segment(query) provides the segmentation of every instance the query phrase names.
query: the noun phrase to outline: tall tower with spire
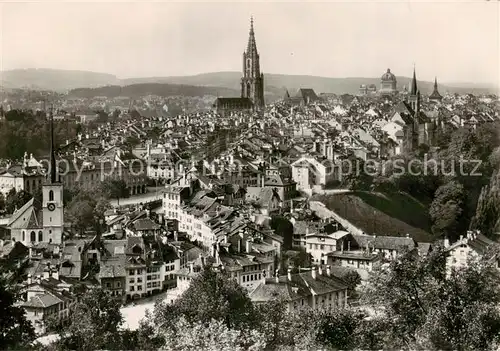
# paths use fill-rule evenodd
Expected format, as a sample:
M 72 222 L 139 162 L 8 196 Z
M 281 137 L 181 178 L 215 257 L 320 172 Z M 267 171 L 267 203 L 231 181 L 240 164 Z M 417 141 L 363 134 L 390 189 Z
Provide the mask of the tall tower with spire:
M 414 65 L 413 76 L 410 86 L 410 91 L 408 95 L 408 102 L 414 112 L 418 109 L 417 104 L 418 103 L 420 102 L 417 96 L 418 95 L 418 91 L 416 75 L 415 67 Z
M 251 19 L 249 37 L 247 49 L 243 54 L 243 76 L 241 80 L 241 97 L 251 99 L 256 109 L 260 109 L 265 105 L 264 98 L 264 76 L 260 71 L 260 58 L 257 50 L 253 22 L 253 16 Z
M 52 109 L 51 107 L 49 116 L 50 130 L 50 168 L 48 173 L 46 182 L 42 188 L 42 204 L 44 237 L 43 241 L 56 244 L 60 244 L 62 240 L 64 226 L 63 203 L 63 186 L 59 179 L 55 154 L 54 136 L 53 115 Z

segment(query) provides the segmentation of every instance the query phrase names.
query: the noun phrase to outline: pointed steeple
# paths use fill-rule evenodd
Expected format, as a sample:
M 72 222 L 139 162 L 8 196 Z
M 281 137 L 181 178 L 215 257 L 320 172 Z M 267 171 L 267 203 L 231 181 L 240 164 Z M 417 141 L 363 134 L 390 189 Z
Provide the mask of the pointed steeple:
M 414 67 L 413 76 L 411 84 L 411 88 L 410 93 L 412 95 L 416 95 L 417 93 L 417 81 L 416 77 L 415 66 Z
M 50 173 L 49 177 L 50 176 L 49 180 L 51 184 L 53 184 L 57 182 L 56 162 L 55 155 L 54 137 L 53 116 L 53 109 L 51 106 L 50 111 L 50 116 L 49 114 L 50 122 Z
M 437 77 L 435 77 L 435 79 L 434 88 L 432 93 L 429 97 L 430 100 L 442 100 L 442 97 L 439 92 L 438 89 L 437 81 Z
M 251 18 L 250 29 L 249 38 L 247 48 L 247 54 L 249 54 L 253 53 L 257 54 L 257 50 L 255 37 L 253 23 L 253 15 Z

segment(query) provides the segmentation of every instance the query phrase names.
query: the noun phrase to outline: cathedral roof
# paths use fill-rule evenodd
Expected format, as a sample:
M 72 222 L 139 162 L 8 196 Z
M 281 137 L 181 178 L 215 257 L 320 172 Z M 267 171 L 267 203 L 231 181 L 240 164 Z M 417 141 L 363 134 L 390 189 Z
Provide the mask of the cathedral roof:
M 214 106 L 219 107 L 232 107 L 237 106 L 241 108 L 251 108 L 253 105 L 252 100 L 248 98 L 242 98 L 232 97 L 230 98 L 217 98 L 214 104 Z

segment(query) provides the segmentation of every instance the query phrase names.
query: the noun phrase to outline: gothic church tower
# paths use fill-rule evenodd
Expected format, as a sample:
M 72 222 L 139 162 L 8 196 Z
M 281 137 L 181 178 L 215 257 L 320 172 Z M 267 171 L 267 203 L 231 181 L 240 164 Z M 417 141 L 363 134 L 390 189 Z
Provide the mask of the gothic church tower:
M 45 241 L 56 244 L 62 243 L 64 223 L 63 206 L 63 185 L 58 178 L 57 163 L 56 165 L 55 155 L 53 117 L 52 109 L 51 108 L 50 117 L 51 148 L 50 155 L 50 168 L 47 181 L 42 188 L 42 204 L 44 237 Z
M 258 110 L 264 107 L 265 104 L 264 99 L 264 76 L 260 71 L 259 55 L 257 50 L 253 25 L 253 18 L 251 18 L 251 22 L 250 31 L 247 49 L 243 54 L 243 76 L 241 80 L 241 97 L 251 99 L 254 105 L 254 108 Z

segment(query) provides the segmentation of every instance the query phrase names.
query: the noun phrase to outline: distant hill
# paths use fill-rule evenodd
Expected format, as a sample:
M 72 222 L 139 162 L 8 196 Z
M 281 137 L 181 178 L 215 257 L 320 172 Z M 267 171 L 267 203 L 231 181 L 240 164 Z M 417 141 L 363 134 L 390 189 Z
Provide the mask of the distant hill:
M 273 94 L 282 96 L 286 87 L 292 95 L 297 89 L 306 87 L 314 89 L 318 93 L 330 93 L 341 94 L 345 93 L 354 94 L 358 93 L 360 84 L 375 84 L 378 88 L 380 85 L 380 78 L 364 78 L 360 77 L 346 78 L 334 78 L 315 76 L 300 75 L 268 74 L 264 73 L 265 90 Z M 209 86 L 218 86 L 239 89 L 241 76 L 241 72 L 214 72 L 188 76 L 154 77 L 125 79 L 121 81 L 128 84 L 147 82 L 152 82 Z M 478 94 L 489 93 L 497 93 L 494 87 L 483 86 L 469 83 L 453 84 L 443 85 L 439 84 L 439 89 L 441 93 L 449 92 L 454 93 L 474 93 Z M 433 89 L 434 82 L 417 81 L 419 88 L 423 94 L 430 94 Z M 398 89 L 402 90 L 403 85 L 409 86 L 411 79 L 410 77 L 397 77 L 398 83 Z
M 96 87 L 115 84 L 120 85 L 120 81 L 115 75 L 85 71 L 50 69 L 20 69 L 0 72 L 0 85 L 9 88 L 29 88 L 35 90 L 49 90 L 61 92 L 80 87 Z
M 428 214 L 428 206 L 417 201 L 411 197 L 403 193 L 393 194 L 388 194 L 365 192 L 355 192 L 351 193 L 330 195 L 318 195 L 313 197 L 313 200 L 323 202 L 328 209 L 333 211 L 370 235 L 374 233 L 380 236 L 404 236 L 408 233 L 415 241 L 432 241 L 430 225 L 430 218 Z
M 114 85 L 95 88 L 80 88 L 71 90 L 67 95 L 71 97 L 84 98 L 91 98 L 97 96 L 115 97 L 122 96 L 137 98 L 141 96 L 152 95 L 163 96 L 163 97 L 179 95 L 184 96 L 203 96 L 205 95 L 234 97 L 239 96 L 239 91 L 232 89 L 216 87 L 183 85 L 179 84 L 151 83 L 142 83 L 123 86 Z
M 19 88 L 28 87 L 33 89 L 52 90 L 62 92 L 77 88 L 92 88 L 109 85 L 118 86 L 124 86 L 147 83 L 179 84 L 193 86 L 205 86 L 225 88 L 240 91 L 241 72 L 216 72 L 187 76 L 152 77 L 120 79 L 113 75 L 93 72 L 50 69 L 27 69 L 25 70 L 15 70 L 0 72 L 1 85 L 8 88 Z M 305 87 L 314 89 L 318 93 L 333 93 L 340 94 L 344 93 L 357 94 L 360 84 L 375 84 L 378 88 L 380 84 L 380 78 L 334 78 L 315 76 L 299 75 L 269 74 L 265 73 L 265 90 L 268 95 L 283 97 L 285 86 L 292 95 L 297 89 Z M 470 83 L 451 83 L 439 86 L 440 92 L 444 93 L 448 91 L 454 93 L 497 93 L 497 88 Z M 432 92 L 433 82 L 418 81 L 419 87 L 423 95 Z M 398 89 L 409 85 L 411 78 L 398 76 Z M 224 95 L 221 91 L 219 95 Z

